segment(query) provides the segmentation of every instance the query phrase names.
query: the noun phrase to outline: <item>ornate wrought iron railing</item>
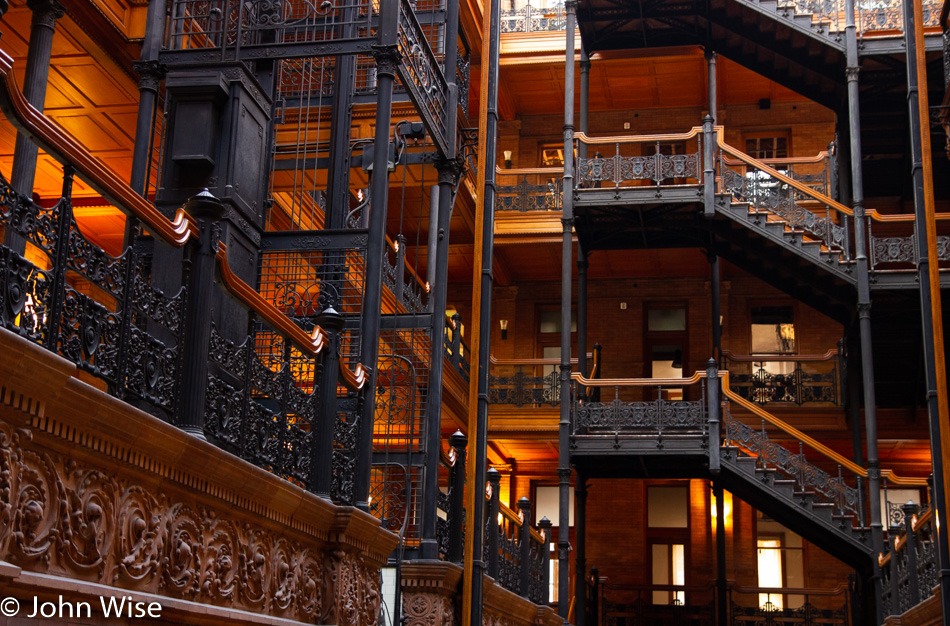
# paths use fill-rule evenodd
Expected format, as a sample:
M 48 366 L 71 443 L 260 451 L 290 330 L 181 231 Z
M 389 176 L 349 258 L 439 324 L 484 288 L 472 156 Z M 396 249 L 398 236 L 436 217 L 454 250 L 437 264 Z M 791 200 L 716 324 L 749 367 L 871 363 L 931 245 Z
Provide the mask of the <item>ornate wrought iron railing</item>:
M 465 482 L 466 450 L 467 438 L 458 430 L 449 439 L 450 446 L 448 453 L 441 453 L 441 463 L 448 473 L 446 490 L 438 493 L 437 508 L 439 512 L 437 519 L 437 537 L 440 559 L 452 562 L 461 562 L 463 554 L 463 538 L 465 515 L 463 495 Z
M 488 486 L 486 490 L 486 498 L 488 502 L 488 514 L 485 524 L 484 557 L 488 565 L 488 574 L 501 586 L 539 605 L 547 603 L 547 596 L 550 554 L 549 549 L 551 522 L 544 517 L 539 523 L 540 531 L 531 527 L 531 504 L 525 496 L 519 500 L 517 513 L 499 501 L 500 474 L 492 468 L 488 473 Z
M 816 403 L 842 406 L 844 397 L 843 356 L 838 350 L 830 350 L 822 355 L 735 355 L 724 349 L 722 355 L 722 367 L 729 370 L 733 389 L 743 397 L 758 404 L 790 403 L 799 405 Z
M 400 234 L 394 243 L 387 237 L 387 245 L 384 253 L 383 268 L 383 283 L 395 297 L 397 306 L 402 306 L 408 313 L 423 313 L 427 311 L 428 303 L 429 283 L 422 281 L 412 266 L 406 264 L 406 238 Z
M 555 358 L 513 359 L 501 359 L 491 356 L 491 363 L 494 373 L 489 376 L 489 404 L 507 404 L 519 407 L 526 406 L 559 405 L 560 391 L 558 368 L 561 359 Z M 575 366 L 579 361 L 574 357 L 570 362 Z M 588 353 L 588 360 L 593 353 Z
M 875 36 L 886 35 L 900 35 L 903 31 L 903 2 L 896 0 L 871 0 L 857 3 L 857 29 L 862 36 L 869 35 Z M 925 28 L 940 26 L 940 15 L 942 4 L 941 0 L 923 0 L 922 6 L 923 14 L 923 24 Z M 840 27 L 843 31 L 843 14 L 841 12 Z
M 500 16 L 502 33 L 520 33 L 554 31 L 563 31 L 566 27 L 566 20 L 565 7 L 564 2 L 552 3 L 548 6 L 537 6 L 548 4 L 542 0 L 533 0 L 534 4 L 529 0 L 523 7 L 516 9 L 503 9 Z
M 445 328 L 444 335 L 443 346 L 448 364 L 466 381 L 470 381 L 470 364 L 467 356 L 469 352 L 469 348 L 462 338 L 462 318 L 460 314 L 454 313 Z
M 672 379 L 625 379 L 621 381 L 590 380 L 576 377 L 572 396 L 571 439 L 609 436 L 613 437 L 616 446 L 621 439 L 638 438 L 656 439 L 658 445 L 666 438 L 677 436 L 708 436 L 706 405 L 706 386 L 703 382 L 704 373 L 698 372 L 691 377 Z M 578 383 L 585 385 L 587 389 L 613 387 L 615 397 L 610 401 L 590 401 L 578 390 Z M 621 399 L 621 390 L 641 396 L 639 400 Z
M 560 211 L 562 207 L 563 170 L 559 168 L 504 169 L 496 168 L 496 190 L 495 211 L 515 211 L 519 212 L 538 211 Z
M 578 144 L 586 144 L 588 152 L 593 154 L 588 158 L 577 158 L 577 187 L 586 187 L 656 185 L 698 184 L 703 179 L 702 128 L 696 127 L 687 133 L 649 136 L 637 135 L 609 140 L 593 139 L 581 133 L 576 134 Z M 600 150 L 608 151 L 612 147 L 613 155 L 601 154 Z
M 0 105 L 16 128 L 33 137 L 42 149 L 64 164 L 63 196 L 53 207 L 41 207 L 0 178 L 0 217 L 7 239 L 0 251 L 3 267 L 1 278 L 2 326 L 66 358 L 103 382 L 108 392 L 185 429 L 201 433 L 249 461 L 308 488 L 323 492 L 330 469 L 318 472 L 317 459 L 329 458 L 333 443 L 332 432 L 318 426 L 317 399 L 320 393 L 316 372 L 339 365 L 338 381 L 357 395 L 367 380 L 361 366 L 329 358 L 334 337 L 317 325 L 308 333 L 230 271 L 226 247 L 220 242 L 223 205 L 206 192 L 193 197 L 170 221 L 94 158 L 57 125 L 28 105 L 12 82 L 12 61 L 0 54 L 0 70 L 5 74 Z M 188 260 L 170 295 L 155 288 L 143 261 L 131 247 L 114 257 L 87 239 L 72 214 L 71 190 L 74 171 L 120 209 L 142 221 L 152 236 L 182 250 Z M 248 332 L 233 342 L 212 326 L 212 297 L 217 274 L 225 294 L 251 314 Z
M 776 626 L 792 623 L 804 626 L 816 626 L 830 624 L 838 624 L 845 626 L 851 623 L 851 595 L 847 586 L 843 585 L 833 589 L 746 587 L 729 583 L 728 594 L 730 624 L 737 626 Z
M 823 151 L 812 157 L 796 157 L 759 159 L 760 162 L 784 174 L 793 180 L 803 183 L 816 192 L 831 197 L 837 197 L 837 167 L 833 143 L 827 151 Z M 723 161 L 727 166 L 736 167 L 740 173 L 744 174 L 748 171 L 742 161 L 724 156 Z M 795 198 L 801 200 L 806 199 L 805 194 L 795 191 Z
M 884 615 L 900 615 L 933 595 L 933 590 L 939 583 L 939 570 L 936 545 L 937 537 L 933 508 L 923 512 L 918 504 L 910 502 L 901 507 L 902 519 L 900 524 L 892 525 L 889 531 L 888 551 L 878 556 L 883 582 L 883 593 Z

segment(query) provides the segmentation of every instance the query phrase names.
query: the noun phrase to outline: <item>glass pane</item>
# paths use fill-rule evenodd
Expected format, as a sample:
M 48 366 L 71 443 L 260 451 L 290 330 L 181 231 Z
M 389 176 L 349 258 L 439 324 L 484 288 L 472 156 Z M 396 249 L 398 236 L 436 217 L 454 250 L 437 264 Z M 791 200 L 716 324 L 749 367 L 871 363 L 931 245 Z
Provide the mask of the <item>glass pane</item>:
M 557 333 L 561 331 L 560 311 L 553 310 L 551 311 L 542 311 L 540 315 L 539 332 L 544 333 Z
M 781 541 L 777 539 L 757 539 L 758 577 L 758 586 L 766 588 L 779 588 L 783 587 L 782 570 L 782 558 Z M 770 602 L 777 608 L 783 608 L 782 594 L 762 593 L 759 599 L 760 607 Z
M 648 331 L 682 331 L 686 330 L 686 312 L 685 308 L 677 308 L 673 309 L 648 309 Z
M 652 583 L 655 585 L 666 585 L 670 584 L 670 553 L 668 544 L 652 544 Z M 653 604 L 665 605 L 670 603 L 670 592 L 666 591 L 653 591 Z
M 751 309 L 752 354 L 785 354 L 795 352 L 796 340 L 793 309 L 789 306 L 782 306 L 778 307 L 755 307 Z
M 648 526 L 652 528 L 686 528 L 688 524 L 689 503 L 687 487 L 647 487 Z

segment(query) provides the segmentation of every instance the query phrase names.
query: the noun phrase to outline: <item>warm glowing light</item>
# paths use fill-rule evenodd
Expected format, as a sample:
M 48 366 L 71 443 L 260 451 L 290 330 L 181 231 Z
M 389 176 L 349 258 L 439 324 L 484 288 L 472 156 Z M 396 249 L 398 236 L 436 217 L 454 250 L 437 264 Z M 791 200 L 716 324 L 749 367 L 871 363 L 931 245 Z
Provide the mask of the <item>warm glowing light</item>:
M 725 490 L 723 499 L 724 503 L 724 519 L 726 528 L 730 528 L 732 524 L 732 507 L 733 503 L 732 494 Z M 718 512 L 717 503 L 714 495 L 711 499 L 711 517 L 712 527 L 716 528 L 718 517 Z
M 357 198 L 360 202 L 361 201 L 364 199 L 364 195 L 362 190 L 361 189 L 357 191 Z
M 504 158 L 507 161 L 511 161 L 512 155 L 512 151 L 510 150 L 505 150 L 504 152 L 503 150 Z
M 500 511 L 498 514 L 498 524 L 500 527 L 503 523 L 503 515 Z

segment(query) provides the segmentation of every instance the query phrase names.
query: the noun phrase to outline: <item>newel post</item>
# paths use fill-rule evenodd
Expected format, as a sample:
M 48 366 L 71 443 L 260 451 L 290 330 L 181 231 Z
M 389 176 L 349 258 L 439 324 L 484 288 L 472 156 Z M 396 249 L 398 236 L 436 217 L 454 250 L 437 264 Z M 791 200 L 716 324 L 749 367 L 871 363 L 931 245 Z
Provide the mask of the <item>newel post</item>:
M 490 491 L 487 523 L 483 527 L 489 535 L 484 542 L 488 550 L 488 574 L 492 579 L 497 579 L 499 574 L 499 533 L 501 529 L 499 523 L 500 501 L 499 497 L 500 485 L 500 473 L 492 467 L 487 473 L 487 479 Z
M 203 438 L 205 402 L 208 379 L 208 366 L 211 336 L 211 313 L 215 271 L 215 259 L 221 233 L 219 221 L 225 215 L 225 205 L 205 189 L 185 202 L 184 208 L 197 222 L 200 231 L 197 248 L 194 252 L 187 297 L 186 332 L 184 339 L 185 358 L 182 372 L 180 426 L 186 432 Z
M 450 471 L 451 497 L 451 512 L 452 516 L 449 522 L 449 544 L 447 560 L 451 562 L 461 562 L 463 555 L 463 544 L 464 496 L 466 469 L 467 438 L 461 431 L 457 431 L 449 438 L 450 444 L 456 454 L 456 460 Z
M 530 565 L 529 567 L 531 535 L 530 533 L 531 519 L 531 505 L 529 499 L 524 496 L 517 501 L 518 508 L 521 513 L 522 521 L 520 529 L 519 544 L 519 567 L 520 579 L 519 583 L 520 595 L 525 598 L 529 598 Z
M 703 178 L 704 216 L 711 219 L 715 213 L 715 169 L 714 156 L 715 140 L 713 128 L 714 120 L 712 116 L 707 114 L 703 120 Z

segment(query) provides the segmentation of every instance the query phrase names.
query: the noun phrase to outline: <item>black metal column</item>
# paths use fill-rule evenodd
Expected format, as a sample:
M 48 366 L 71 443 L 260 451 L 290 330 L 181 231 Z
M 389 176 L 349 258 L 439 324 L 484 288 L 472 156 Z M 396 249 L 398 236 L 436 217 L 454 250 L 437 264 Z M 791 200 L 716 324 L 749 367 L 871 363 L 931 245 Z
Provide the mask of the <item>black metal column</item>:
M 578 471 L 576 480 L 575 495 L 575 525 L 577 549 L 575 560 L 575 625 L 580 626 L 586 626 L 586 501 L 588 496 L 586 477 Z
M 937 263 L 937 259 L 932 258 L 927 239 L 927 199 L 925 195 L 924 149 L 921 134 L 929 131 L 930 119 L 920 119 L 920 89 L 927 90 L 927 84 L 919 84 L 918 74 L 917 41 L 918 29 L 915 20 L 919 19 L 912 0 L 904 0 L 903 5 L 908 91 L 908 106 L 915 214 L 914 231 L 917 256 L 921 306 L 922 342 L 926 379 L 926 402 L 928 411 L 932 460 L 933 494 L 932 500 L 936 508 L 937 519 L 947 520 L 946 491 L 943 463 L 950 461 L 943 456 L 940 407 L 939 403 L 937 359 L 942 357 L 937 351 L 935 323 L 942 324 L 942 320 L 935 320 L 934 305 L 940 306 L 941 293 L 933 293 L 930 278 L 930 263 Z M 950 546 L 946 523 L 937 525 L 939 575 L 943 622 L 950 625 Z M 912 584 L 916 586 L 916 576 L 910 576 Z M 908 539 L 913 538 L 913 531 L 909 529 Z
M 485 91 L 486 105 L 484 126 L 485 142 L 479 155 L 480 168 L 484 158 L 484 187 L 476 190 L 483 195 L 483 213 L 481 239 L 480 293 L 478 315 L 477 400 L 475 426 L 476 430 L 476 445 L 473 450 L 474 478 L 474 501 L 472 515 L 476 525 L 484 523 L 484 499 L 487 464 L 488 404 L 493 273 L 492 265 L 493 255 L 494 211 L 497 151 L 500 45 L 500 0 L 491 0 L 489 7 L 490 22 L 488 30 L 488 55 L 483 57 L 483 63 L 488 62 L 488 73 Z M 482 560 L 483 542 L 481 527 L 477 527 L 472 537 L 471 600 L 469 617 L 471 626 L 481 626 L 483 618 L 483 592 L 485 564 Z
M 867 444 L 868 486 L 872 551 L 875 555 L 883 551 L 883 538 L 880 511 L 880 472 L 877 439 L 876 406 L 872 349 L 871 307 L 864 203 L 862 155 L 860 128 L 860 98 L 858 82 L 859 64 L 856 33 L 854 0 L 847 0 L 846 5 L 846 34 L 847 84 L 854 226 L 855 270 L 857 281 L 857 306 L 861 347 L 861 358 L 865 413 L 865 431 Z M 883 620 L 881 600 L 879 568 L 875 560 L 874 565 L 875 614 L 879 623 Z
M 333 74 L 333 98 L 331 112 L 331 131 L 329 161 L 327 173 L 327 196 L 325 228 L 336 229 L 345 228 L 346 217 L 349 211 L 349 202 L 350 142 L 352 119 L 352 104 L 355 87 L 356 65 L 357 59 L 356 55 L 336 56 Z M 351 0 L 342 11 L 342 24 L 337 35 L 342 39 L 352 38 L 356 36 L 356 16 L 357 8 Z
M 588 333 L 588 288 L 587 273 L 588 265 L 587 254 L 579 243 L 577 264 L 578 272 L 578 310 L 577 314 L 578 370 L 584 376 L 588 375 L 587 351 Z
M 587 51 L 581 46 L 579 67 L 580 71 L 580 96 L 579 127 L 581 133 L 589 134 L 589 76 L 591 64 Z M 582 141 L 578 147 L 578 157 L 581 159 L 587 159 L 588 146 Z M 582 373 L 585 370 L 581 368 Z
M 28 0 L 27 5 L 32 10 L 32 21 L 23 84 L 23 92 L 25 99 L 41 113 L 44 109 L 54 32 L 56 20 L 65 14 L 62 6 L 54 0 Z M 17 131 L 10 181 L 12 188 L 28 197 L 32 195 L 38 158 L 38 146 L 31 141 L 29 137 Z M 25 250 L 25 240 L 12 227 L 4 230 L 3 244 L 22 254 Z
M 379 345 L 382 292 L 382 261 L 385 250 L 386 221 L 388 202 L 388 149 L 391 126 L 393 84 L 400 58 L 397 46 L 399 3 L 383 1 L 380 5 L 379 45 L 374 46 L 373 53 L 377 68 L 377 105 L 375 123 L 374 152 L 366 268 L 366 283 L 361 322 L 361 363 L 370 369 L 361 414 L 359 453 L 354 488 L 354 503 L 360 510 L 369 511 L 368 501 L 370 486 L 373 446 L 373 428 L 375 415 L 377 362 Z
M 566 620 L 568 616 L 569 603 L 569 490 L 571 470 L 570 465 L 569 435 L 571 406 L 571 332 L 573 197 L 573 160 L 575 48 L 576 0 L 569 0 L 565 3 L 566 21 L 565 91 L 564 110 L 564 164 L 562 206 L 561 346 L 560 365 L 560 379 L 559 462 L 558 467 L 559 489 L 558 554 L 558 612 L 560 617 Z
M 430 378 L 426 430 L 426 467 L 424 476 L 422 534 L 420 557 L 424 559 L 438 559 L 437 520 L 439 451 L 441 444 L 441 412 L 445 353 L 444 340 L 446 315 L 450 223 L 453 209 L 455 186 L 458 182 L 461 170 L 456 160 L 457 115 L 456 72 L 458 45 L 458 2 L 450 1 L 447 5 L 444 63 L 443 68 L 449 91 L 448 97 L 449 117 L 446 136 L 448 153 L 436 163 L 438 174 L 438 187 L 433 187 L 431 198 L 438 204 L 430 213 L 430 229 L 427 279 L 430 285 L 429 305 L 432 312 Z
M 162 42 L 165 24 L 165 2 L 161 0 L 150 0 L 147 10 L 145 31 L 140 58 L 134 65 L 134 69 L 138 75 L 139 100 L 130 179 L 130 187 L 141 195 L 147 196 L 146 182 L 148 177 L 156 111 L 156 103 L 159 86 L 165 70 L 157 61 Z M 138 221 L 134 216 L 126 216 L 124 246 L 130 246 L 137 231 Z
M 436 165 L 439 171 L 438 210 L 437 216 L 438 224 L 437 247 L 435 253 L 437 259 L 434 281 L 431 285 L 430 297 L 433 301 L 432 314 L 431 344 L 432 348 L 430 384 L 427 413 L 428 419 L 426 426 L 427 450 L 424 494 L 422 539 L 419 556 L 424 559 L 438 559 L 438 546 L 436 536 L 437 512 L 439 447 L 441 443 L 440 418 L 443 392 L 443 369 L 445 358 L 444 337 L 446 322 L 446 315 L 449 243 L 449 227 L 453 210 L 453 189 L 461 173 L 455 160 L 440 160 Z

